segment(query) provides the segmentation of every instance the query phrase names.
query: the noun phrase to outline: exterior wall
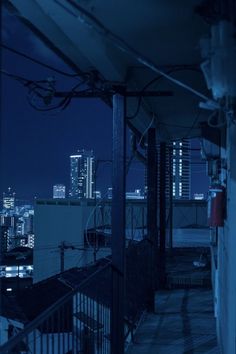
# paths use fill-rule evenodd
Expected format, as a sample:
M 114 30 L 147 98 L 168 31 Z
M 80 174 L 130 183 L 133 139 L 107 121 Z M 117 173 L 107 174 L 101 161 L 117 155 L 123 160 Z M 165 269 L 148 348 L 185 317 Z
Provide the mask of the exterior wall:
M 223 354 L 236 354 L 236 270 L 236 239 L 235 235 L 236 225 L 236 219 L 235 215 L 236 205 L 236 166 L 235 162 L 236 150 L 236 126 L 231 122 L 228 131 L 228 140 L 227 144 L 228 148 L 227 165 L 228 172 L 227 181 L 227 219 L 224 227 L 220 231 L 219 239 L 218 260 L 219 276 L 218 280 L 219 288 L 219 303 L 217 323 L 219 337 L 222 348 Z
M 94 207 L 78 203 L 74 203 L 70 201 L 59 202 L 53 201 L 37 201 L 35 208 L 35 237 L 34 260 L 34 283 L 40 281 L 60 272 L 61 270 L 60 261 L 60 251 L 59 247 L 64 241 L 68 245 L 83 249 L 81 250 L 77 250 L 65 249 L 64 266 L 64 270 L 77 266 L 83 266 L 86 259 L 86 263 L 92 260 L 92 251 L 86 251 L 90 253 L 88 256 L 84 250 L 84 229 L 92 226 L 93 218 L 88 219 Z

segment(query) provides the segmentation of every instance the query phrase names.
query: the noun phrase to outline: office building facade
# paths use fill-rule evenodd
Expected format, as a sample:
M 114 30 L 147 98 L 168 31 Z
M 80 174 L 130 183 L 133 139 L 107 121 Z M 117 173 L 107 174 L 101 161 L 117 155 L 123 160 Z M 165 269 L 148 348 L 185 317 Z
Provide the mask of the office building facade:
M 79 150 L 77 155 L 70 155 L 70 191 L 69 195 L 71 198 L 82 199 L 90 199 L 94 198 L 94 191 L 95 169 L 95 161 L 93 151 Z

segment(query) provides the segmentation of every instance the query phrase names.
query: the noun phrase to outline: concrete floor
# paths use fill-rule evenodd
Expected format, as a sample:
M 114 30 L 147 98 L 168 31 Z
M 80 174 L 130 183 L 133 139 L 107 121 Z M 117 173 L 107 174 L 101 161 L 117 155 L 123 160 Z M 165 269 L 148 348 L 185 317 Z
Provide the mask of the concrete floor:
M 210 354 L 220 353 L 217 346 L 216 337 L 215 321 L 213 313 L 213 306 L 212 291 L 203 289 L 180 289 L 178 290 L 162 291 L 157 293 L 155 304 L 156 309 L 155 313 L 146 314 L 144 320 L 139 327 L 136 333 L 134 344 L 131 344 L 127 352 L 129 354 L 197 354 L 201 353 Z

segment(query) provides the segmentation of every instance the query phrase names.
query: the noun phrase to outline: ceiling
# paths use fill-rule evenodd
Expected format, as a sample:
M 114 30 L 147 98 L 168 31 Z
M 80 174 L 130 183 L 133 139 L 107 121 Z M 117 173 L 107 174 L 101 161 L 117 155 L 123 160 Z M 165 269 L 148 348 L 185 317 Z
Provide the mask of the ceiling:
M 212 94 L 207 90 L 204 77 L 200 69 L 201 59 L 200 39 L 209 34 L 209 26 L 193 11 L 200 1 L 196 0 L 52 0 L 33 0 L 29 1 L 15 0 L 4 0 L 8 7 L 33 29 L 41 38 L 77 72 L 91 72 L 95 70 L 99 73 L 99 78 L 104 82 L 114 84 L 124 84 L 128 90 L 134 90 L 141 91 L 152 79 L 157 78 L 146 90 L 167 90 L 172 92 L 174 96 L 164 97 L 146 97 L 142 99 L 139 111 L 136 117 L 128 122 L 142 134 L 151 125 L 156 125 L 158 138 L 162 140 L 179 139 L 185 137 L 194 137 L 200 135 L 199 123 L 206 120 L 209 113 L 199 108 L 199 102 L 205 100 L 189 90 L 178 85 L 179 81 L 210 98 Z M 137 109 L 138 98 L 127 98 L 127 116 L 132 116 Z M 158 70 L 167 73 L 178 80 L 177 84 L 161 76 Z

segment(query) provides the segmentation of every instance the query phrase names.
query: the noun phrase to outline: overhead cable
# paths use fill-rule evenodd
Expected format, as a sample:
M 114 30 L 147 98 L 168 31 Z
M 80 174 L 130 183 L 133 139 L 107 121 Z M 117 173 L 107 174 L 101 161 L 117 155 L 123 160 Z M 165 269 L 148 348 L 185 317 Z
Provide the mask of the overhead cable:
M 17 55 L 25 58 L 29 60 L 34 63 L 51 70 L 58 73 L 59 74 L 72 78 L 74 78 L 83 75 L 82 73 L 76 74 L 69 73 L 62 70 L 56 68 L 39 60 L 32 57 L 31 56 L 20 51 L 10 47 L 2 43 L 1 42 L 0 46 L 5 49 Z
M 68 3 L 79 11 L 79 15 L 78 18 L 82 24 L 86 26 L 106 38 L 113 43 L 114 47 L 115 46 L 124 52 L 132 56 L 140 63 L 149 68 L 153 71 L 159 74 L 175 84 L 192 93 L 199 97 L 205 101 L 209 101 L 213 103 L 213 105 L 218 106 L 218 103 L 208 97 L 202 93 L 188 85 L 179 80 L 174 78 L 160 69 L 158 66 L 149 59 L 144 56 L 131 46 L 124 40 L 120 37 L 112 32 L 106 27 L 103 24 L 103 23 L 76 2 L 73 0 L 68 0 Z M 55 1 L 61 5 L 59 1 Z

